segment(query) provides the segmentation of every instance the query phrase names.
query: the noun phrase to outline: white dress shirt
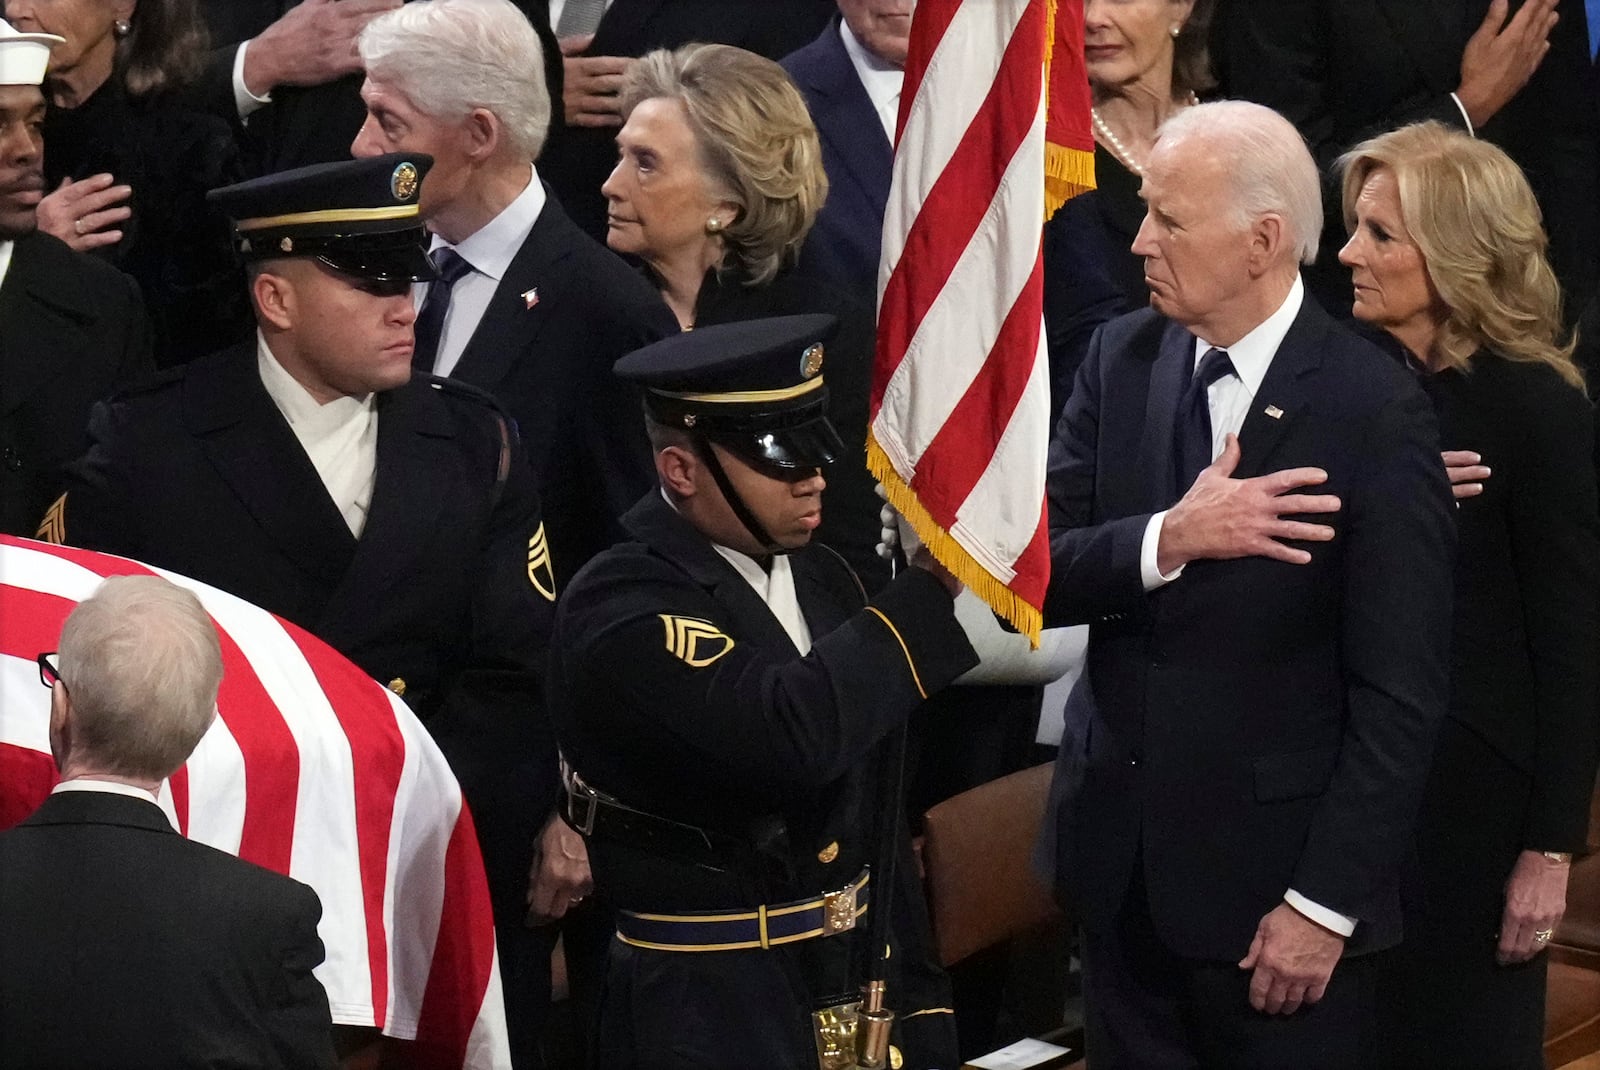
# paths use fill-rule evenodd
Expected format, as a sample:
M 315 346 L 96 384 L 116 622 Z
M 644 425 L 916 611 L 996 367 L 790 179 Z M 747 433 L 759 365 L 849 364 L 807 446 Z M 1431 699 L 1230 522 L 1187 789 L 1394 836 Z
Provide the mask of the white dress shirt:
M 879 118 L 890 145 L 894 142 L 904 76 L 904 70 L 887 62 L 868 50 L 853 33 L 845 22 L 840 20 L 840 35 L 849 58 Z
M 493 219 L 454 247 L 436 234 L 432 239 L 430 252 L 449 247 L 472 268 L 452 285 L 450 304 L 443 325 L 433 368 L 435 374 L 447 376 L 453 371 L 481 320 L 512 261 L 521 249 L 544 207 L 546 195 L 535 168 L 530 164 L 530 181 L 521 193 Z M 419 283 L 413 287 L 413 299 L 419 311 L 427 293 L 428 283 Z
M 773 555 L 769 560 L 769 568 L 765 569 L 754 558 L 739 551 L 712 542 L 713 548 L 736 569 L 769 608 L 795 644 L 802 656 L 810 652 L 812 641 L 810 631 L 799 606 L 795 589 L 791 563 L 786 555 Z
M 13 257 L 14 241 L 0 241 L 0 285 L 3 285 Z
M 1208 404 L 1213 434 L 1211 456 L 1213 460 L 1222 452 L 1227 434 L 1239 434 L 1271 363 L 1304 303 L 1304 286 L 1297 276 L 1286 299 L 1272 315 L 1226 350 L 1235 373 L 1222 375 L 1208 387 Z M 1183 567 L 1163 575 L 1157 566 L 1157 549 L 1166 511 L 1155 514 L 1147 526 L 1141 548 L 1141 575 L 1146 592 L 1178 579 Z M 1353 933 L 1358 920 L 1341 914 L 1309 899 L 1292 889 L 1287 890 L 1283 899 L 1298 912 L 1321 926 L 1347 937 Z M 1195 369 L 1213 343 L 1196 337 L 1193 358 Z
M 251 92 L 246 85 L 244 75 L 246 50 L 251 42 L 247 40 L 239 45 L 236 51 L 232 72 L 232 87 L 237 114 L 242 122 L 248 119 L 250 115 L 271 102 L 271 86 L 265 94 L 259 96 Z
M 141 788 L 118 782 L 98 779 L 91 777 L 78 777 L 57 784 L 52 788 L 51 795 L 75 792 L 95 792 L 120 795 L 158 804 L 158 796 Z
M 258 369 L 263 385 L 292 430 L 353 535 L 359 538 L 367 517 L 375 482 L 377 414 L 373 396 L 341 397 L 321 404 L 277 361 L 258 330 Z

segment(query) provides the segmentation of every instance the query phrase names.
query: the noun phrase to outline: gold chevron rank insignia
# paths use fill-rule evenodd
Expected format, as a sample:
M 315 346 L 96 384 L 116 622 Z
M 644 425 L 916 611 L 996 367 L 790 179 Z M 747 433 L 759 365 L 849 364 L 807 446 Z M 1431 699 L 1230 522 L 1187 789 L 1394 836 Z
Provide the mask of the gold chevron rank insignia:
M 50 506 L 41 521 L 35 533 L 35 538 L 41 541 L 59 545 L 65 543 L 65 511 L 67 494 L 63 493 Z
M 659 614 L 665 628 L 665 644 L 667 650 L 693 668 L 702 668 L 712 664 L 725 655 L 735 646 L 734 640 L 722 632 L 711 622 L 699 619 L 665 614 Z
M 546 600 L 554 602 L 557 596 L 556 584 L 544 527 L 542 523 L 529 541 L 527 574 L 531 584 Z

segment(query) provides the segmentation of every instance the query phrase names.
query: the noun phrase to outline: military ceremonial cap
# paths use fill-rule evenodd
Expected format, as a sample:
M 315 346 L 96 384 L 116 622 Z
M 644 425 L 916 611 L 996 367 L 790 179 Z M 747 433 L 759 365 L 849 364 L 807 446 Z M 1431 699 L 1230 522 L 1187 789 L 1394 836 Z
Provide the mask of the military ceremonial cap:
M 233 219 L 238 249 L 247 260 L 311 256 L 346 274 L 381 281 L 427 281 L 436 275 L 427 254 L 428 240 L 419 215 L 419 189 L 433 158 L 424 154 L 398 153 L 369 158 L 315 165 L 269 175 L 211 191 L 207 197 Z
M 784 468 L 811 468 L 831 462 L 844 449 L 840 437 L 826 416 L 827 396 L 823 373 L 825 344 L 838 324 L 834 316 L 817 314 L 761 319 L 704 327 L 665 338 L 625 356 L 614 366 L 617 376 L 643 386 L 647 411 L 660 424 L 696 432 L 746 457 Z
M 23 33 L 18 31 L 7 21 L 0 19 L 0 85 L 40 85 L 45 74 L 52 46 L 66 42 L 63 37 L 46 33 Z

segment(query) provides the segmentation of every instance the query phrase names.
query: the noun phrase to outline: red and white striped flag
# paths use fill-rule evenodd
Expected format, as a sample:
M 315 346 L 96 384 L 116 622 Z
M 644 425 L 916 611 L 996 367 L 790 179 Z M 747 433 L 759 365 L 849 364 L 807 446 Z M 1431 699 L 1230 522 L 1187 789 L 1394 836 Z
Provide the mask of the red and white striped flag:
M 114 556 L 0 536 L 0 829 L 16 824 L 40 804 L 57 780 L 48 742 L 49 692 L 39 684 L 36 654 L 54 649 L 67 614 L 107 576 L 155 573 L 195 592 L 218 627 L 224 662 L 218 717 L 184 768 L 163 785 L 160 804 L 182 834 L 305 882 L 318 893 L 324 908 L 319 930 L 328 957 L 315 973 L 327 991 L 334 1023 L 379 1028 L 386 1035 L 408 1040 L 408 1066 L 494 1070 L 510 1065 L 488 893 L 471 818 L 451 771 L 427 732 L 399 699 L 311 634 L 216 588 Z
M 868 462 L 894 504 L 941 563 L 1037 644 L 1049 571 L 1044 479 L 1050 427 L 1048 371 L 1042 320 L 1042 228 L 1048 211 L 1093 183 L 1088 89 L 1082 59 L 1082 0 L 919 0 L 912 22 L 892 183 L 883 229 L 877 343 Z

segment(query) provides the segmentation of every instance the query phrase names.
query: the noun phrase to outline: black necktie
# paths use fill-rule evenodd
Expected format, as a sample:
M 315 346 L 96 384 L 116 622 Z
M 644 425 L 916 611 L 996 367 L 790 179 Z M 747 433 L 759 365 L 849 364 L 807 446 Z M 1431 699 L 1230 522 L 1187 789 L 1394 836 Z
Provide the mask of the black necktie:
M 1211 348 L 1202 357 L 1179 401 L 1177 413 L 1177 425 L 1174 440 L 1174 459 L 1178 494 L 1186 493 L 1203 469 L 1211 463 L 1213 434 L 1209 408 L 1208 387 L 1222 376 L 1235 373 L 1226 350 Z
M 430 255 L 439 276 L 430 283 L 415 324 L 415 346 L 413 358 L 413 370 L 431 373 L 434 369 L 443 327 L 450 303 L 452 288 L 455 282 L 472 270 L 471 265 L 452 249 L 442 246 Z

